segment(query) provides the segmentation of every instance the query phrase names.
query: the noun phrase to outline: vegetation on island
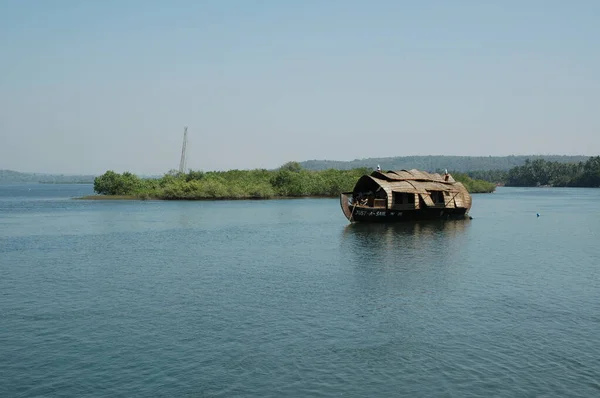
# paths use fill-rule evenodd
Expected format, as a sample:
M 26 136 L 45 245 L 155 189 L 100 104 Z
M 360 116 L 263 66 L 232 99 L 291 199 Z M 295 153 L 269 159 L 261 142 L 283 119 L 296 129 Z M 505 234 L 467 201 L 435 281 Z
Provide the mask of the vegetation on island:
M 449 172 L 456 181 L 461 182 L 470 193 L 491 193 L 495 191 L 497 184 L 492 182 L 479 179 L 475 179 L 466 173 L 454 172 Z
M 487 181 L 499 185 L 505 185 L 507 180 L 509 170 L 474 170 L 465 172 L 468 176 L 474 179 Z
M 359 168 L 348 170 L 329 169 L 318 171 L 304 169 L 298 162 L 289 162 L 276 170 L 257 169 L 251 170 L 210 171 L 209 172 L 193 171 L 186 173 L 170 172 L 159 178 L 141 178 L 129 172 L 119 173 L 108 171 L 94 180 L 94 190 L 97 194 L 111 197 L 126 198 L 179 200 L 222 199 L 262 199 L 292 197 L 334 197 L 345 191 L 351 191 L 359 178 L 365 174 L 370 174 L 373 170 L 366 168 Z M 474 180 L 465 174 L 459 173 L 452 176 L 458 181 L 462 181 L 471 192 L 492 192 L 495 188 L 495 184 Z

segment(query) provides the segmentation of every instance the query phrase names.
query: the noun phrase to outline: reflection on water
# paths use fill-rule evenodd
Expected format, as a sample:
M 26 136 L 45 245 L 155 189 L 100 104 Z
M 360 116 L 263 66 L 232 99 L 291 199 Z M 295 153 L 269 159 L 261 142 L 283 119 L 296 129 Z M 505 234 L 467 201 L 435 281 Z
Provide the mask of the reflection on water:
M 362 249 L 369 248 L 379 250 L 412 249 L 426 249 L 430 247 L 442 245 L 448 246 L 448 244 L 456 241 L 462 237 L 470 226 L 471 220 L 439 220 L 399 223 L 380 224 L 372 223 L 356 223 L 347 225 L 344 229 L 342 243 L 352 245 Z
M 342 232 L 341 245 L 346 261 L 353 269 L 353 282 L 347 296 L 347 304 L 357 316 L 365 321 L 363 326 L 369 341 L 373 341 L 375 335 L 382 334 L 382 342 L 394 345 L 399 352 L 410 352 L 415 350 L 415 340 L 421 339 L 426 329 L 428 335 L 437 331 L 437 323 L 443 323 L 444 312 L 435 313 L 427 308 L 438 308 L 451 300 L 463 272 L 461 268 L 468 254 L 468 231 L 471 226 L 471 220 L 433 220 L 416 222 L 381 224 L 356 223 L 347 225 Z M 421 317 L 422 312 L 428 312 L 429 320 Z
M 467 232 L 471 224 L 471 220 L 436 220 L 410 223 L 378 224 L 365 224 L 359 223 L 347 225 L 343 230 L 341 245 L 347 261 L 358 271 L 356 291 L 365 294 L 375 291 L 383 295 L 395 296 L 399 294 L 406 294 L 414 290 L 418 291 L 451 284 L 460 268 L 456 266 L 463 263 L 467 254 L 468 243 Z

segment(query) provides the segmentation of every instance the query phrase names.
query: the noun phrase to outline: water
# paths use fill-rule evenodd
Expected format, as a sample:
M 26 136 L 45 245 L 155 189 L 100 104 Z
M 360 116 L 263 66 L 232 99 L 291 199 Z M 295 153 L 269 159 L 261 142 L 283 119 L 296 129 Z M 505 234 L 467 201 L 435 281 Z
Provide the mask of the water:
M 500 189 L 492 195 L 475 195 L 471 221 L 396 225 L 348 225 L 337 200 L 311 199 L 267 201 L 178 202 L 80 201 L 69 198 L 92 193 L 89 185 L 0 185 L 0 397 L 63 396 L 67 397 L 254 396 L 261 397 L 304 396 L 456 396 L 600 396 L 600 222 L 600 189 Z

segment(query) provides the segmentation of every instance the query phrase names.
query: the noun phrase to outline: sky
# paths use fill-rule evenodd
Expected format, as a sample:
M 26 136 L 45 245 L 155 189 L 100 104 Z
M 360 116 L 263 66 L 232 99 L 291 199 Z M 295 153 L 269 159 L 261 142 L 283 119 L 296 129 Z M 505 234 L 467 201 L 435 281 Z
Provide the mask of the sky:
M 543 154 L 595 155 L 600 153 L 600 0 L 429 0 L 423 1 L 367 0 L 161 0 L 0 0 L 0 168 L 29 172 L 96 174 L 109 170 L 158 175 L 179 167 L 184 126 L 188 126 L 187 167 L 196 170 L 275 168 L 288 161 L 316 159 L 343 160 L 393 156 L 430 155 L 493 156 Z

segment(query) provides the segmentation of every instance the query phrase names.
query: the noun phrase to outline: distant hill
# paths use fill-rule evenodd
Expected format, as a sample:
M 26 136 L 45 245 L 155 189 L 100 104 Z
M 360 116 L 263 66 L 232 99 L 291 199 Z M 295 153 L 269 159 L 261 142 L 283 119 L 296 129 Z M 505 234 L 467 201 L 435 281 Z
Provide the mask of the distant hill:
M 0 169 L 0 183 L 45 183 L 68 184 L 78 183 L 87 184 L 93 184 L 95 178 L 99 175 L 81 175 L 61 174 L 39 173 L 29 173 L 14 171 L 15 170 Z M 159 178 L 163 175 L 138 175 L 142 178 Z
M 32 173 L 26 173 L 9 170 L 0 170 L 0 183 L 93 183 L 95 176 L 93 175 L 72 175 L 54 174 Z
M 310 170 L 338 169 L 343 170 L 365 167 L 373 169 L 379 164 L 383 170 L 417 169 L 434 172 L 446 169 L 456 172 L 467 172 L 496 170 L 507 171 L 514 167 L 524 165 L 527 159 L 533 160 L 540 159 L 551 162 L 570 163 L 586 162 L 590 156 L 547 155 L 491 156 L 444 156 L 430 155 L 428 156 L 416 156 L 373 158 L 357 159 L 349 161 L 323 160 L 309 160 L 298 162 L 303 168 Z M 0 170 L 0 183 L 93 183 L 96 175 L 75 175 L 32 173 L 25 173 L 12 170 Z M 159 178 L 160 176 L 151 175 L 139 177 L 148 178 Z M 472 176 L 477 179 L 482 176 Z
M 374 158 L 357 159 L 349 161 L 321 160 L 310 160 L 299 162 L 302 167 L 311 170 L 321 170 L 331 168 L 344 170 L 362 167 L 375 168 L 380 165 L 383 170 L 418 169 L 428 171 L 437 171 L 446 169 L 458 172 L 464 172 L 484 170 L 508 170 L 514 167 L 523 165 L 527 159 L 533 160 L 538 159 L 555 162 L 568 163 L 586 162 L 590 156 L 545 155 L 517 156 L 432 156 L 417 156 Z

